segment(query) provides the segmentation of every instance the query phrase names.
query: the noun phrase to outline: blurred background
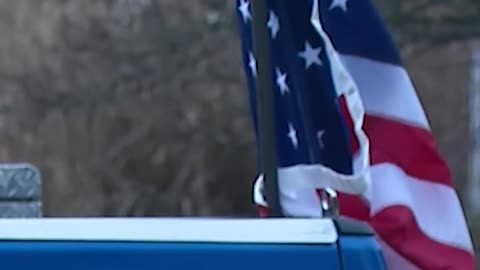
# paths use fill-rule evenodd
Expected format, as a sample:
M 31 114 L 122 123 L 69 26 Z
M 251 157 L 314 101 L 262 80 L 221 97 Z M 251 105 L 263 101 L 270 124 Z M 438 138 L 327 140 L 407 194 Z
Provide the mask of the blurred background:
M 241 61 L 234 1 L 216 0 L 188 1 L 184 0 L 0 0 L 0 163 L 30 162 L 39 168 L 43 178 L 44 215 L 49 216 L 184 216 L 254 215 L 251 203 L 251 184 L 256 174 L 256 155 L 247 99 L 247 91 Z M 399 1 L 377 0 L 378 5 L 402 51 L 404 60 L 423 103 L 440 148 L 451 168 L 476 242 L 480 232 L 479 212 L 480 184 L 480 45 L 480 0 L 411 0 Z

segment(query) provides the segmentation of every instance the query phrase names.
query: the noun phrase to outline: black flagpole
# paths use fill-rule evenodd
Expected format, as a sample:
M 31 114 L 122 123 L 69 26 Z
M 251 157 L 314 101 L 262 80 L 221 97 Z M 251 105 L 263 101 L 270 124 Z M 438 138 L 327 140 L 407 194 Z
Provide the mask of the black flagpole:
M 279 191 L 277 167 L 277 158 L 275 134 L 275 124 L 273 98 L 272 88 L 273 88 L 270 44 L 270 34 L 267 25 L 268 18 L 267 0 L 251 0 L 252 16 L 252 22 L 253 42 L 254 52 L 257 63 L 257 78 L 256 82 L 257 102 L 257 110 L 261 151 L 260 155 L 264 180 L 264 194 L 269 207 L 269 217 L 282 217 L 283 215 L 279 198 Z

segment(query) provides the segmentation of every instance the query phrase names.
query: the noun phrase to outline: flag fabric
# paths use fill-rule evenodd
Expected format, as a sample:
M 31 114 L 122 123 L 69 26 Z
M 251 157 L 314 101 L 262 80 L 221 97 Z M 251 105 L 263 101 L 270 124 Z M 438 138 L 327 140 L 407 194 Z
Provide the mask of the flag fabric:
M 340 211 L 343 215 L 368 222 L 374 229 L 381 243 L 389 269 L 397 270 L 422 269 L 450 269 L 469 270 L 475 267 L 472 244 L 461 205 L 454 189 L 449 169 L 439 153 L 426 116 L 392 39 L 371 0 L 268 0 L 269 18 L 267 25 L 270 31 L 274 93 L 276 138 L 281 205 L 288 216 L 318 217 L 322 214 L 317 193 L 318 189 L 331 187 L 340 192 Z M 251 7 L 248 0 L 237 0 L 237 7 L 245 72 L 247 77 L 251 109 L 257 138 L 258 132 L 255 86 L 257 67 L 252 41 Z M 254 199 L 261 212 L 269 210 L 261 193 L 262 175 L 255 182 Z

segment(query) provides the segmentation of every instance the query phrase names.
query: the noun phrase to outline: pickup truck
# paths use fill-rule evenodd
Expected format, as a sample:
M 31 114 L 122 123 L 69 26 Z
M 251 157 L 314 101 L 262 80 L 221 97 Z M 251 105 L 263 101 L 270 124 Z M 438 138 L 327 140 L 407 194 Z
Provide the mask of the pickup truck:
M 236 219 L 212 218 L 208 219 L 194 218 L 26 218 L 21 219 L 0 219 L 0 261 L 3 269 L 29 270 L 34 269 L 65 270 L 103 270 L 107 269 L 124 270 L 139 270 L 170 269 L 181 270 L 194 269 L 225 270 L 305 269 L 352 270 L 382 270 L 386 269 L 379 245 L 369 227 L 363 224 L 345 220 L 318 219 Z
M 38 201 L 40 182 L 38 171 L 33 167 L 25 165 L 0 166 L 0 197 L 2 197 L 0 217 L 0 261 L 1 269 L 27 270 L 36 269 L 61 270 L 149 270 L 168 269 L 177 270 L 198 269 L 221 270 L 312 269 L 339 270 L 386 270 L 380 246 L 369 226 L 363 223 L 338 217 L 309 219 L 301 218 L 124 218 L 44 218 L 41 214 L 41 202 Z

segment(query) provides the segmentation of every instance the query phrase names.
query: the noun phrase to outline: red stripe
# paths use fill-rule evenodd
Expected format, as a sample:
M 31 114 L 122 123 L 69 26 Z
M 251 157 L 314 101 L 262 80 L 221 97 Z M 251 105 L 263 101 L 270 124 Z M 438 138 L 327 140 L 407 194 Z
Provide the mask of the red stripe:
M 433 135 L 430 131 L 412 126 L 392 120 L 376 116 L 366 115 L 365 119 L 364 128 L 370 140 L 371 146 L 371 164 L 389 163 L 394 164 L 399 167 L 407 174 L 420 180 L 442 184 L 452 187 L 453 186 L 451 174 L 446 162 L 442 158 L 439 153 Z
M 366 203 L 360 199 L 360 197 L 350 194 L 338 193 L 339 201 L 339 207 L 341 214 L 352 218 L 360 220 L 367 221 L 370 215 L 369 210 Z
M 260 205 L 256 205 L 256 208 L 258 213 L 260 217 L 264 218 L 268 217 L 268 208 Z
M 364 122 L 364 130 L 370 140 L 371 152 L 371 164 L 389 163 L 394 164 L 399 167 L 407 174 L 420 180 L 442 184 L 452 187 L 453 186 L 451 174 L 446 162 L 440 155 L 433 135 L 430 131 L 393 120 L 377 116 L 366 114 Z M 340 99 L 340 105 L 348 127 L 349 127 L 353 153 L 357 152 L 359 148 L 359 144 L 353 129 L 353 122 L 347 108 L 343 95 Z
M 398 253 L 408 260 L 422 269 L 444 269 L 475 270 L 475 259 L 473 255 L 467 251 L 434 241 L 424 234 L 418 226 L 411 210 L 403 206 L 391 206 L 383 210 L 371 218 L 369 222 L 380 237 L 387 243 Z

